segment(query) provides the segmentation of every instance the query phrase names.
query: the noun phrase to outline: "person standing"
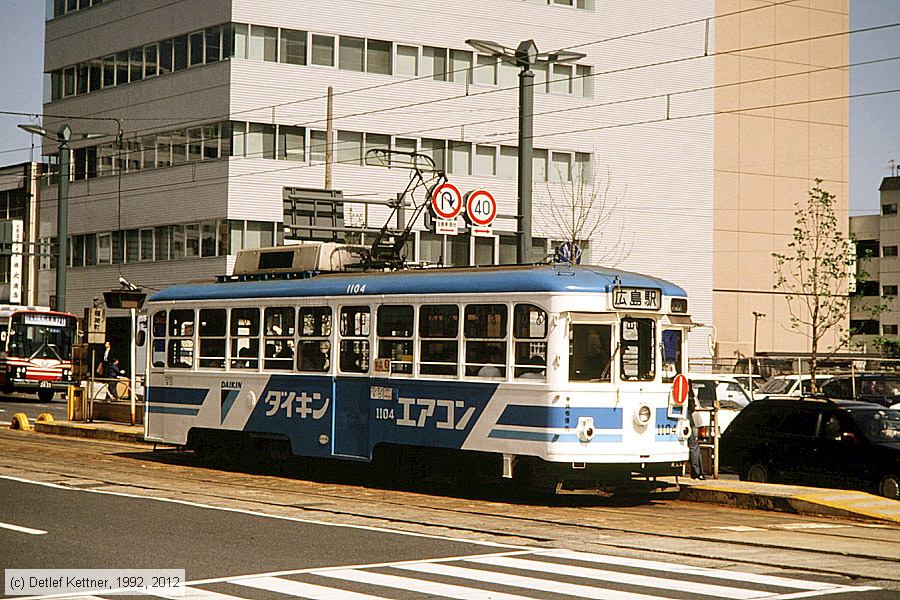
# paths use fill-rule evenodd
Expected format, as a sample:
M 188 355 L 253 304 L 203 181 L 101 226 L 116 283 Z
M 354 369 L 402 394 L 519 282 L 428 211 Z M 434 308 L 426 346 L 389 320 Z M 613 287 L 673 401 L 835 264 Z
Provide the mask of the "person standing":
M 693 417 L 696 403 L 693 388 L 688 393 L 688 404 L 687 409 L 689 421 L 691 425 L 691 431 L 688 440 L 690 471 L 690 475 L 692 479 L 706 480 L 702 470 L 701 454 L 698 437 L 697 427 L 694 423 Z

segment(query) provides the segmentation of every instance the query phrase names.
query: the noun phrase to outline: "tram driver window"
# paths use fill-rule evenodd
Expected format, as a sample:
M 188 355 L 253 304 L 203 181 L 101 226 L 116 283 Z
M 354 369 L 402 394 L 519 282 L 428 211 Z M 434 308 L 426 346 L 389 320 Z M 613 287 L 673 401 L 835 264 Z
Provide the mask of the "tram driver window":
M 663 382 L 672 382 L 677 374 L 681 373 L 683 369 L 682 349 L 683 331 L 667 329 L 662 331 L 662 339 L 661 350 L 663 354 Z
M 234 369 L 258 369 L 259 363 L 259 335 L 260 327 L 259 308 L 236 308 L 231 310 L 231 324 L 230 329 L 231 339 L 230 366 Z
M 368 373 L 369 367 L 370 351 L 369 347 L 370 321 L 370 308 L 366 306 L 343 306 L 340 312 L 340 332 L 341 336 L 339 365 L 341 372 L 356 373 Z
M 300 371 L 321 373 L 329 371 L 331 367 L 331 345 L 330 338 L 332 331 L 332 315 L 330 307 L 320 306 L 304 307 L 299 308 L 298 327 L 299 339 L 297 360 Z
M 172 310 L 169 315 L 168 368 L 193 368 L 194 342 L 193 338 L 195 318 L 194 310 Z
M 166 311 L 159 311 L 153 314 L 152 319 L 151 331 L 152 337 L 151 363 L 153 367 L 161 368 L 165 366 L 166 362 L 166 345 L 167 315 Z
M 624 318 L 621 322 L 621 379 L 628 381 L 649 381 L 655 379 L 655 323 L 652 319 L 642 318 Z
M 419 332 L 420 336 L 420 374 L 429 375 L 442 375 L 456 377 L 458 370 L 458 350 L 459 310 L 456 305 L 425 305 L 420 308 Z
M 226 309 L 200 309 L 199 314 L 199 326 L 198 330 L 199 340 L 199 350 L 198 367 L 203 368 L 219 368 L 224 369 L 225 365 L 226 345 Z
M 611 349 L 612 325 L 606 324 L 573 324 L 570 330 L 569 381 L 611 381 Z

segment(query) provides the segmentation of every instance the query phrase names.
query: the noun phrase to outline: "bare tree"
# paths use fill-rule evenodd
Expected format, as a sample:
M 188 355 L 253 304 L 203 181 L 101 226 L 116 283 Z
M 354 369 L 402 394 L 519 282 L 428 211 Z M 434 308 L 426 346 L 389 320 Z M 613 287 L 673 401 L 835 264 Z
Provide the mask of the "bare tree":
M 795 202 L 793 239 L 788 245 L 788 254 L 774 253 L 776 282 L 774 288 L 781 291 L 788 301 L 791 328 L 810 339 L 810 359 L 811 391 L 816 393 L 816 374 L 820 358 L 829 358 L 850 342 L 850 332 L 847 326 L 851 297 L 849 286 L 852 277 L 865 280 L 867 273 L 858 267 L 852 240 L 844 235 L 839 228 L 834 206 L 835 196 L 821 187 L 822 179 L 816 179 L 805 203 Z M 828 333 L 834 334 L 837 340 L 823 352 L 820 346 Z M 885 309 L 885 304 L 865 308 L 868 313 L 877 314 Z
M 630 253 L 634 239 L 626 240 L 624 226 L 615 227 L 613 218 L 624 196 L 624 191 L 620 194 L 613 193 L 613 179 L 608 168 L 605 179 L 601 179 L 589 167 L 577 169 L 571 180 L 547 185 L 550 215 L 562 239 L 572 244 L 584 248 L 586 243 L 590 245 L 591 255 L 594 263 L 615 266 L 625 259 Z

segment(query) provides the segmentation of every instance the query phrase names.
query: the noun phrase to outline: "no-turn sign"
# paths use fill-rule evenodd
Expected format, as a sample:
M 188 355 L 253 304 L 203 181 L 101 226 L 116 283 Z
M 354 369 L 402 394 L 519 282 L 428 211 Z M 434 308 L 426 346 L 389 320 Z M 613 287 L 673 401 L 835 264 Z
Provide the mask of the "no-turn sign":
M 431 202 L 431 208 L 437 218 L 447 220 L 455 219 L 459 214 L 463 207 L 462 196 L 458 188 L 448 182 L 436 187 L 432 195 Z
M 673 381 L 672 388 L 672 396 L 674 404 L 681 407 L 687 399 L 689 391 L 689 380 L 682 374 L 677 374 Z
M 477 189 L 466 194 L 466 215 L 472 225 L 482 227 L 489 227 L 497 216 L 497 204 L 495 199 L 488 191 L 481 189 Z

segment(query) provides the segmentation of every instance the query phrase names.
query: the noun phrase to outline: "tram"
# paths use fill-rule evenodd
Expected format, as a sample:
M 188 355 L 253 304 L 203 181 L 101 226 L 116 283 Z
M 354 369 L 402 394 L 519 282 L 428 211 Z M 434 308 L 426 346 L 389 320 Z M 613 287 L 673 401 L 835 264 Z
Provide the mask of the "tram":
M 429 450 L 487 456 L 499 476 L 548 477 L 560 484 L 567 481 L 619 482 L 682 473 L 690 428 L 682 407 L 673 400 L 670 381 L 687 366 L 683 349 L 691 323 L 685 291 L 672 283 L 644 275 L 600 267 L 549 264 L 537 265 L 296 274 L 280 278 L 225 277 L 218 283 L 182 285 L 155 293 L 147 302 L 150 339 L 145 422 L 147 440 L 197 448 L 215 444 L 218 452 L 228 452 L 237 439 L 281 440 L 297 456 L 371 461 L 381 448 L 402 448 L 408 456 L 427 455 Z
M 53 311 L 45 307 L 10 305 L 0 305 L 0 388 L 5 392 L 34 392 L 43 403 L 49 401 L 58 392 L 65 393 L 72 380 L 72 358 L 77 329 L 77 318 L 71 314 Z

